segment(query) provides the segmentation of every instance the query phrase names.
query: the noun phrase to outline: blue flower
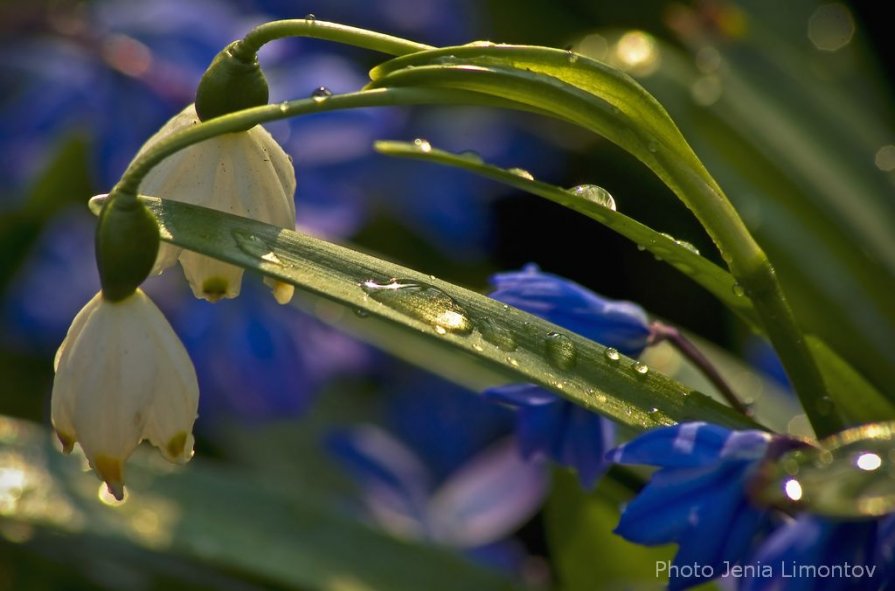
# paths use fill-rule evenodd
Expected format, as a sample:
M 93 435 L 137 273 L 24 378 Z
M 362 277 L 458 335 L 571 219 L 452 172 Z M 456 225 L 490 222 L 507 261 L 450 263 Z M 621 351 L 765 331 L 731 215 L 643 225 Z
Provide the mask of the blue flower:
M 491 279 L 496 289 L 490 297 L 538 316 L 630 356 L 639 356 L 646 345 L 650 333 L 646 315 L 640 307 L 632 303 L 607 300 L 575 283 L 557 276 L 541 272 L 536 265 L 528 265 L 521 271 L 498 274 Z M 486 398 L 518 408 L 517 435 L 523 457 L 546 457 L 576 470 L 583 485 L 591 488 L 607 466 L 603 453 L 614 443 L 615 428 L 611 422 L 538 386 L 525 384 L 517 384 L 488 389 L 483 394 Z
M 328 448 L 347 470 L 360 489 L 365 509 L 373 522 L 396 536 L 424 540 L 453 547 L 471 550 L 488 546 L 507 537 L 528 520 L 539 508 L 547 492 L 548 473 L 544 464 L 522 461 L 515 449 L 515 441 L 504 439 L 479 450 L 440 483 L 422 459 L 411 449 L 379 427 L 365 425 L 333 433 L 328 439 Z
M 608 456 L 612 462 L 624 464 L 645 464 L 659 467 L 641 493 L 624 508 L 616 533 L 630 541 L 646 545 L 657 545 L 675 542 L 680 546 L 672 566 L 698 565 L 711 568 L 717 576 L 725 571 L 725 562 L 737 563 L 748 557 L 757 536 L 772 526 L 771 510 L 754 505 L 746 495 L 750 480 L 767 454 L 774 437 L 767 433 L 753 430 L 735 431 L 701 422 L 692 422 L 652 430 L 610 452 Z M 669 588 L 673 591 L 690 587 L 703 582 L 708 569 L 696 568 L 670 571 L 693 576 L 671 576 Z
M 751 559 L 752 564 L 772 565 L 773 577 L 745 577 L 740 584 L 741 591 L 816 591 L 883 590 L 890 589 L 895 571 L 893 552 L 895 545 L 895 516 L 879 520 L 843 521 L 805 514 L 785 525 L 768 537 Z M 838 572 L 831 569 L 830 576 L 810 576 L 811 570 L 802 573 L 800 566 L 809 569 L 822 566 L 843 569 Z
M 574 282 L 552 274 L 542 272 L 537 265 L 529 264 L 520 271 L 496 274 L 490 279 L 495 288 L 490 297 L 535 315 L 603 345 L 617 349 L 620 353 L 633 357 L 638 357 L 646 346 L 650 331 L 646 314 L 640 306 L 630 302 L 609 300 Z

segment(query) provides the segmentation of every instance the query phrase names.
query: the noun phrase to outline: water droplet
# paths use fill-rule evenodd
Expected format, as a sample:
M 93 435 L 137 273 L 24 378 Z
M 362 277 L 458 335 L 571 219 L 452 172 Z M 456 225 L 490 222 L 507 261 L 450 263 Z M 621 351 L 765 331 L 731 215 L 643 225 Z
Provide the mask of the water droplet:
M 642 252 L 646 250 L 646 246 L 641 244 L 637 244 L 636 249 L 637 247 L 637 250 Z
M 735 283 L 732 287 L 732 291 L 735 296 L 738 297 L 743 297 L 745 293 L 744 289 L 737 283 Z
M 314 90 L 311 94 L 313 100 L 318 103 L 323 102 L 333 95 L 333 92 L 325 86 L 320 86 Z
M 244 252 L 249 255 L 260 259 L 268 263 L 282 265 L 283 263 L 273 251 L 269 244 L 258 236 L 239 230 L 233 230 L 232 235 L 238 247 Z
M 472 346 L 474 350 L 478 352 L 482 352 L 484 351 L 484 347 L 477 343 L 474 343 Z
M 280 102 L 279 109 L 282 113 L 286 113 L 288 110 L 288 103 L 289 102 L 285 101 L 281 103 Z
M 878 454 L 871 452 L 863 452 L 858 455 L 855 460 L 855 465 L 860 469 L 866 471 L 874 471 L 880 468 L 883 463 L 882 459 Z
M 450 296 L 438 288 L 419 282 L 397 279 L 382 283 L 372 280 L 366 281 L 360 286 L 371 298 L 401 313 L 431 325 L 436 332 L 443 335 L 449 333 L 467 335 L 473 331 L 473 325 L 466 311 Z
M 566 370 L 572 369 L 577 364 L 577 349 L 571 339 L 563 334 L 555 332 L 549 332 L 545 341 L 545 346 L 548 362 L 557 369 Z
M 679 246 L 697 255 L 700 255 L 700 252 L 697 247 L 690 243 L 686 241 L 680 240 L 675 240 L 675 243 Z
M 645 364 L 637 360 L 632 366 L 633 370 L 640 375 L 646 375 L 649 371 L 649 367 Z
M 420 138 L 418 138 L 413 141 L 415 147 L 420 151 L 424 153 L 428 153 L 431 152 L 432 148 L 431 144 L 427 140 Z
M 465 150 L 457 155 L 464 160 L 470 162 L 480 164 L 484 162 L 484 161 L 480 154 L 472 150 Z
M 575 196 L 609 209 L 616 211 L 616 204 L 614 199 L 610 193 L 600 186 L 589 184 L 582 184 L 567 190 Z
M 310 13 L 305 15 L 304 19 L 307 21 L 313 22 L 316 21 L 316 17 L 314 14 Z
M 366 318 L 369 316 L 369 312 L 366 310 L 362 308 L 355 308 L 354 313 L 357 317 L 362 318 Z
M 798 480 L 791 478 L 785 481 L 784 486 L 784 493 L 791 501 L 799 501 L 803 495 L 803 490 L 801 485 Z
M 578 61 L 579 57 L 580 56 L 570 49 L 569 49 L 567 53 L 567 57 L 568 61 L 570 64 L 574 64 Z
M 655 140 L 650 140 L 648 143 L 647 147 L 649 152 L 653 153 L 657 152 L 658 148 L 658 142 Z
M 613 362 L 616 362 L 620 360 L 620 355 L 617 349 L 611 347 L 604 349 L 604 354 L 607 359 Z
M 528 171 L 521 168 L 515 167 L 508 169 L 508 172 L 514 175 L 525 179 L 530 181 L 534 181 L 533 175 Z
M 506 356 L 505 358 L 506 362 L 513 366 L 514 367 L 518 367 L 519 365 L 518 361 L 510 356 Z
M 484 318 L 478 324 L 478 328 L 484 340 L 489 343 L 496 346 L 502 351 L 511 352 L 516 350 L 517 344 L 513 334 L 510 330 L 488 318 Z

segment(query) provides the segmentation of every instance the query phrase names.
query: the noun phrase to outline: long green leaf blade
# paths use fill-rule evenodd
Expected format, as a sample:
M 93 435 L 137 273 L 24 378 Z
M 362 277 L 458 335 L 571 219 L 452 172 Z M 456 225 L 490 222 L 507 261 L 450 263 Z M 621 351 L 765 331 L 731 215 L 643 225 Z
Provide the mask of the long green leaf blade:
M 535 383 L 630 427 L 644 429 L 680 421 L 699 419 L 735 427 L 755 427 L 754 423 L 708 397 L 623 357 L 611 360 L 604 347 L 539 318 L 434 277 L 299 233 L 200 207 L 149 197 L 140 197 L 159 220 L 162 240 L 259 272 L 379 318 L 476 357 L 506 379 L 506 383 L 521 382 Z M 565 333 L 571 348 L 567 359 L 557 359 L 549 354 L 549 333 Z
M 736 281 L 730 274 L 699 254 L 678 243 L 673 239 L 619 212 L 579 197 L 563 189 L 496 166 L 485 163 L 475 157 L 447 152 L 430 146 L 422 150 L 417 144 L 393 141 L 380 141 L 375 144 L 376 150 L 386 155 L 424 160 L 457 167 L 547 199 L 587 216 L 629 239 L 668 263 L 709 291 L 753 328 L 760 326 L 750 300 L 743 294 Z
M 483 162 L 478 157 L 451 153 L 426 145 L 423 149 L 416 143 L 381 141 L 374 144 L 377 150 L 386 155 L 423 160 L 461 168 L 527 192 L 543 197 L 587 216 L 633 241 L 682 272 L 715 296 L 757 332 L 762 332 L 761 326 L 749 299 L 742 294 L 734 278 L 727 272 L 696 253 L 678 244 L 672 239 L 616 211 L 579 197 L 558 187 Z M 808 344 L 830 389 L 831 396 L 842 408 L 849 420 L 856 423 L 895 418 L 895 406 L 869 383 L 820 338 L 808 334 Z

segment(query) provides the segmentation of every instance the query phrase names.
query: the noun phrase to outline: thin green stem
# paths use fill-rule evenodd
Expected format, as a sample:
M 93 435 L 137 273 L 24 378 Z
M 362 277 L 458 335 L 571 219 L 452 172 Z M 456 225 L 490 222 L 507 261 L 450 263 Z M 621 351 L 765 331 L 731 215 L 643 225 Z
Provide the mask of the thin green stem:
M 805 412 L 818 436 L 825 437 L 843 429 L 845 425 L 827 394 L 827 387 L 786 298 L 775 271 L 766 255 L 748 230 L 737 212 L 707 171 L 698 176 L 668 161 L 663 171 L 669 176 L 677 193 L 685 196 L 685 201 L 718 246 L 732 274 L 740 284 L 743 294 L 751 299 L 764 327 L 765 331 L 793 384 Z
M 246 55 L 254 55 L 264 44 L 277 39 L 291 37 L 307 37 L 321 39 L 368 49 L 396 56 L 433 49 L 431 46 L 380 33 L 330 22 L 313 19 L 290 19 L 270 22 L 257 26 L 244 37 L 240 46 L 240 51 L 244 51 Z
M 160 141 L 132 162 L 111 193 L 129 197 L 138 194 L 141 181 L 151 169 L 167 157 L 187 147 L 223 134 L 230 133 L 269 121 L 322 112 L 346 109 L 427 104 L 469 104 L 472 94 L 459 90 L 404 88 L 384 88 L 334 95 L 324 99 L 312 98 L 289 101 L 273 105 L 266 105 L 240 111 L 191 126 Z M 495 99 L 486 103 L 496 106 L 506 106 L 505 100 Z

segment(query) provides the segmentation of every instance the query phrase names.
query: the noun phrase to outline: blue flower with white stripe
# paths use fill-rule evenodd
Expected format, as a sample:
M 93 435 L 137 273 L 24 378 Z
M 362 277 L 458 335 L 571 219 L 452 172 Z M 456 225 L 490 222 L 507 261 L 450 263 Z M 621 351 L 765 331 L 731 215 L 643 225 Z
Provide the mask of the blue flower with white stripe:
M 615 532 L 630 541 L 649 546 L 677 542 L 679 549 L 672 566 L 694 565 L 710 567 L 716 576 L 726 571 L 726 563 L 737 564 L 749 556 L 758 537 L 772 528 L 774 516 L 771 510 L 753 504 L 748 495 L 750 481 L 766 457 L 796 442 L 758 430 L 735 431 L 702 422 L 692 422 L 652 430 L 610 452 L 607 457 L 614 463 L 654 465 L 659 468 L 639 495 L 625 507 Z M 709 569 L 673 569 L 670 574 L 688 574 L 692 576 L 671 576 L 668 588 L 673 591 L 689 588 L 705 581 Z
M 492 298 L 541 317 L 574 332 L 633 357 L 638 357 L 647 344 L 650 332 L 645 312 L 636 304 L 605 299 L 580 285 L 558 276 L 541 272 L 537 265 L 528 265 L 520 271 L 497 274 L 492 279 L 495 289 Z M 604 452 L 614 444 L 615 427 L 611 422 L 538 386 L 529 384 L 514 384 L 488 389 L 483 397 L 518 408 L 516 433 L 522 455 L 527 458 L 545 457 L 576 470 L 583 486 L 591 488 L 607 467 Z

